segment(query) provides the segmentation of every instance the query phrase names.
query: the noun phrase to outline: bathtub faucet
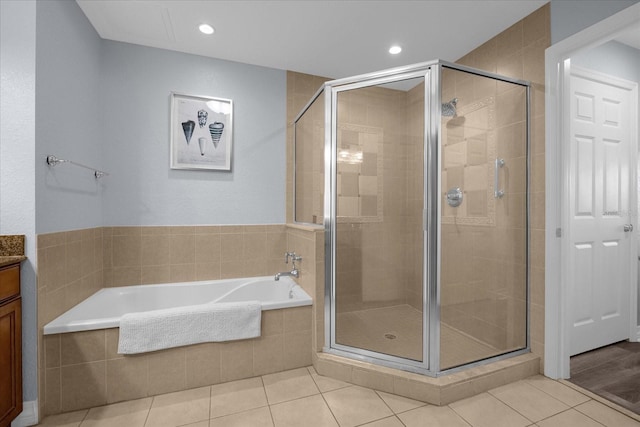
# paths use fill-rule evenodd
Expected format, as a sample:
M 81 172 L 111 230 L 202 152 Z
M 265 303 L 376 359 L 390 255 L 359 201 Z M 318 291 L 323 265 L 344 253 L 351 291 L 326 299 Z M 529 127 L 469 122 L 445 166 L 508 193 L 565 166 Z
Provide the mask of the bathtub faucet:
M 301 261 L 302 257 L 297 255 L 295 252 L 285 252 L 285 263 L 288 264 L 290 258 L 292 261 L 292 270 L 289 272 L 280 272 L 275 275 L 275 280 L 277 281 L 283 276 L 291 276 L 297 278 L 299 277 L 299 271 L 296 266 L 296 261 Z

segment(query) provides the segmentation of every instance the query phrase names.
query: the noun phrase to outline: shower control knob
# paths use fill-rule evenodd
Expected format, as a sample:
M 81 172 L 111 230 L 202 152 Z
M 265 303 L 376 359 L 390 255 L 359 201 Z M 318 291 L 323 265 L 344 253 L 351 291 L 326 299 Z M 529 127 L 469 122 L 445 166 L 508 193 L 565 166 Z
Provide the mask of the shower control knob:
M 460 206 L 463 200 L 463 194 L 462 190 L 458 187 L 454 187 L 454 188 L 449 189 L 446 194 L 446 198 L 448 205 L 452 207 L 456 207 Z
M 634 228 L 632 224 L 624 224 L 623 228 L 624 232 L 629 232 L 633 231 L 633 227 Z

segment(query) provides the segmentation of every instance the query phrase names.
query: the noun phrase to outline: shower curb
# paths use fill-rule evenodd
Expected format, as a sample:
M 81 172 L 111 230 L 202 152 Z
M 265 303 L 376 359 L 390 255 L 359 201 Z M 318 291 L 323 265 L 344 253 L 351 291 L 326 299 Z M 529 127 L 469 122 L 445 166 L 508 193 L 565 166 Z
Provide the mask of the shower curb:
M 531 353 L 525 354 L 485 365 L 473 367 L 462 371 L 439 377 L 432 377 L 385 367 L 366 362 L 359 361 L 325 353 L 315 353 L 313 362 L 314 367 L 319 374 L 358 385 L 440 406 L 447 405 L 458 400 L 470 397 L 500 386 L 514 382 L 540 373 L 540 357 Z

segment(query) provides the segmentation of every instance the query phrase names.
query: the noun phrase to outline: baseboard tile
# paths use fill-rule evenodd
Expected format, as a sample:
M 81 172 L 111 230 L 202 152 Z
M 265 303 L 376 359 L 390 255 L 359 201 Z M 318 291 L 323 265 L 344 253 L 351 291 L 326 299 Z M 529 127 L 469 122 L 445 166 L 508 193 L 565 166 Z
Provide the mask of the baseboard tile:
M 11 427 L 22 427 L 35 426 L 38 422 L 38 404 L 37 400 L 33 401 L 23 402 L 23 410 L 15 420 L 11 423 Z

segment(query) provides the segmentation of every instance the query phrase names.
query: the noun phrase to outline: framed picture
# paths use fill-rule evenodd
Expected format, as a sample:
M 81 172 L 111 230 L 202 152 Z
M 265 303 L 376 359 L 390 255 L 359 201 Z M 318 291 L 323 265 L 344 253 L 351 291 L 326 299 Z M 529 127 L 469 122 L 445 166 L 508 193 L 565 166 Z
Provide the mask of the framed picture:
M 232 121 L 233 105 L 232 100 L 212 97 L 187 95 L 171 92 L 170 168 L 175 169 L 216 170 L 231 171 L 232 137 Z

